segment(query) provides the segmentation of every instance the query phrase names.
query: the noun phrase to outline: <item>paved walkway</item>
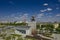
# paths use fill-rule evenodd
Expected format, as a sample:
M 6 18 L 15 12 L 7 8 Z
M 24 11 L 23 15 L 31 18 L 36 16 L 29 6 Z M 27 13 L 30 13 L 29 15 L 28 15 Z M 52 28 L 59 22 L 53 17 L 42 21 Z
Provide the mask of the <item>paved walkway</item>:
M 3 40 L 5 39 L 2 39 L 0 36 L 0 40 Z
M 40 34 L 36 34 L 39 36 L 46 39 L 52 40 L 52 38 L 47 37 Z

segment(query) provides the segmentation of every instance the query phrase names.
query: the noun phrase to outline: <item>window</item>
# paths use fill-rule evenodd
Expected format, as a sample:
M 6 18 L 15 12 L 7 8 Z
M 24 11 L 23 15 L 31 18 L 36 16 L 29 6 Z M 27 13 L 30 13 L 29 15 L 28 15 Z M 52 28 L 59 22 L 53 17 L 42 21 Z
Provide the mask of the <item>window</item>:
M 18 30 L 17 28 L 18 31 L 24 34 L 26 34 L 26 30 Z

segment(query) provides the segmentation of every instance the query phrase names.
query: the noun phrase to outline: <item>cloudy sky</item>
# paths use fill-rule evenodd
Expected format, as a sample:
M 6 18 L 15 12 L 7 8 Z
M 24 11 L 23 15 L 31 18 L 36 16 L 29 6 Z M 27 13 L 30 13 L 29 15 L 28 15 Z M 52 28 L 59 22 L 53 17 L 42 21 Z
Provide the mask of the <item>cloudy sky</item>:
M 26 19 L 24 20 L 29 20 L 32 15 L 34 15 L 36 19 L 36 21 L 47 22 L 47 21 L 51 22 L 52 21 L 56 21 L 60 22 L 60 0 L 0 0 L 0 21 L 6 21 L 6 20 L 10 21 L 14 20 L 15 21 L 20 21 Z

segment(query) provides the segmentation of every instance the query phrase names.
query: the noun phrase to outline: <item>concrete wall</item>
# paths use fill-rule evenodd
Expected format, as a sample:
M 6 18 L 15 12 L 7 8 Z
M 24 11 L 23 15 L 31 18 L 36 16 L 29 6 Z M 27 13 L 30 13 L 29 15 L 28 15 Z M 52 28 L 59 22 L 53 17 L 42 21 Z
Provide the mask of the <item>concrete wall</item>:
M 30 25 L 32 29 L 36 29 L 36 22 L 34 20 L 33 22 L 29 22 L 28 25 L 29 27 Z
M 31 35 L 31 31 L 30 30 L 26 30 L 26 35 Z
M 24 34 L 19 31 L 15 30 L 15 34 L 18 34 L 23 36 L 24 37 L 27 35 L 31 35 L 31 33 L 30 29 L 24 31 L 26 31 L 26 34 Z

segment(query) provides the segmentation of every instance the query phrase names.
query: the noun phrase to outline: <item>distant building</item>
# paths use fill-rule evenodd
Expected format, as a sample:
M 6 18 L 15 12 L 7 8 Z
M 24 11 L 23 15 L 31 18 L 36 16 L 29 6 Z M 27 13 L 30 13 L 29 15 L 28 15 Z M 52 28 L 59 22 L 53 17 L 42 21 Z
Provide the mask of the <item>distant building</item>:
M 55 23 L 53 24 L 56 29 L 59 25 L 59 23 Z
M 24 21 L 18 21 L 15 23 L 22 23 Z M 28 21 L 24 22 L 27 23 L 28 23 Z
M 31 32 L 31 26 L 8 26 L 3 29 L 6 29 L 6 33 L 7 35 L 14 34 L 22 35 L 24 37 L 27 35 L 31 35 L 32 30 Z
M 22 23 L 22 21 L 18 21 L 15 23 Z
M 18 26 L 16 27 L 15 28 L 15 33 L 18 34 L 23 35 L 21 36 L 31 35 L 32 30 L 31 32 L 31 26 Z

